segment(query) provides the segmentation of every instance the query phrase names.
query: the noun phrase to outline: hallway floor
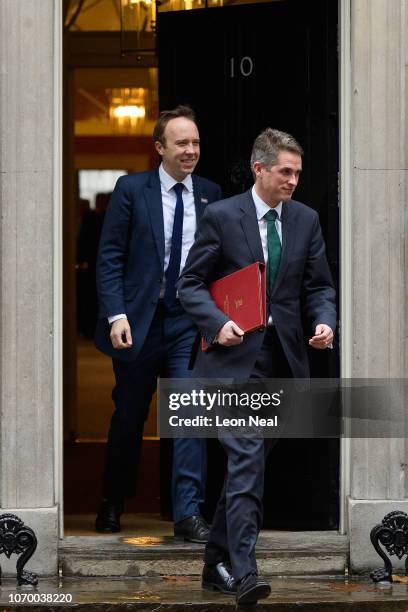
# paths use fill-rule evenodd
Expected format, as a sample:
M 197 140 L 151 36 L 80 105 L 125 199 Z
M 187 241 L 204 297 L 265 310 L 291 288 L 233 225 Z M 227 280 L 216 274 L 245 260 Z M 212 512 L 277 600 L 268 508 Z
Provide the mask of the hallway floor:
M 158 514 L 127 513 L 121 516 L 122 537 L 138 535 L 143 536 L 151 535 L 156 537 L 169 536 L 173 536 L 173 523 L 170 521 L 162 520 Z M 71 514 L 64 517 L 64 532 L 65 536 L 90 536 L 101 537 L 94 531 L 95 514 L 81 514 L 73 515 Z

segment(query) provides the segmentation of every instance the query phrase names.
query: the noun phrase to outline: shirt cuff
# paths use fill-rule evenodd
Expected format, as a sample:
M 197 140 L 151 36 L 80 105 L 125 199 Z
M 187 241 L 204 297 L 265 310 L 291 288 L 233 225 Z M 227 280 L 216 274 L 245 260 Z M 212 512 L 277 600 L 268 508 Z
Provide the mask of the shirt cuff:
M 123 319 L 127 319 L 127 318 L 126 314 L 119 314 L 117 315 L 113 315 L 115 316 L 108 317 L 108 321 L 110 325 L 117 320 Z

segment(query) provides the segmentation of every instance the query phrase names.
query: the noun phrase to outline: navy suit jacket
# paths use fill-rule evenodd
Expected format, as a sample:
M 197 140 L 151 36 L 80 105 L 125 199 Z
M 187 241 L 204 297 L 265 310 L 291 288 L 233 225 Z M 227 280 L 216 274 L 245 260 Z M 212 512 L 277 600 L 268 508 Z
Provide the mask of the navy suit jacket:
M 152 321 L 157 306 L 164 273 L 164 254 L 165 250 L 163 214 L 160 179 L 158 169 L 150 171 L 127 175 L 119 178 L 111 197 L 106 213 L 99 248 L 97 267 L 97 285 L 99 304 L 99 317 L 95 337 L 95 342 L 98 349 L 118 360 L 127 361 L 134 360 L 140 352 Z M 207 202 L 214 202 L 222 197 L 220 187 L 214 183 L 198 176 L 192 174 L 197 223 L 201 216 Z M 126 313 L 131 328 L 133 345 L 130 349 L 113 349 L 110 338 L 110 326 L 107 318 L 121 313 Z
M 320 323 L 328 324 L 334 332 L 336 324 L 335 293 L 326 257 L 324 243 L 317 214 L 313 209 L 293 200 L 284 203 L 282 209 L 282 249 L 280 265 L 272 294 L 269 298 L 271 314 L 293 375 L 301 378 L 309 376 L 309 366 L 302 322 L 306 319 L 309 327 L 308 336 L 314 334 L 315 326 Z M 179 296 L 185 310 L 194 320 L 208 342 L 212 343 L 217 333 L 229 318 L 216 307 L 208 292 L 209 283 L 257 261 L 263 262 L 264 258 L 255 206 L 250 190 L 244 193 L 208 206 L 198 228 L 195 242 L 190 250 L 183 273 L 178 283 Z M 264 330 L 246 334 L 242 344 L 228 347 L 214 345 L 205 354 L 199 349 L 193 375 L 200 377 L 230 377 L 246 379 L 250 376 L 264 338 Z

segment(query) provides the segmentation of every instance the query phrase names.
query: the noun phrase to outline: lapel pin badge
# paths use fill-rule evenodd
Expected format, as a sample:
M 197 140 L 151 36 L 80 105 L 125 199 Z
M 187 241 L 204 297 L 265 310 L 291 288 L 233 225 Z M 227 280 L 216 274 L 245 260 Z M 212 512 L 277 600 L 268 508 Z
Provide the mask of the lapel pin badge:
M 207 204 L 208 204 L 208 199 L 206 198 L 201 198 L 201 202 Z

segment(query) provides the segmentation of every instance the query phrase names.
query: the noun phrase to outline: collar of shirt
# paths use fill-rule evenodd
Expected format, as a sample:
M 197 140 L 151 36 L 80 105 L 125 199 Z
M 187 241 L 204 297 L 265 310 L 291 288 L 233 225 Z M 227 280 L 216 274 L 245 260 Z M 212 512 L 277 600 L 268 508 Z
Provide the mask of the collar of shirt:
M 166 172 L 163 167 L 163 164 L 160 164 L 159 169 L 159 174 L 160 182 L 164 189 L 168 192 L 180 181 L 177 181 Z M 189 192 L 193 192 L 192 176 L 189 173 L 182 182 L 181 182 Z
M 252 195 L 255 205 L 257 217 L 258 221 L 265 216 L 265 214 L 272 208 L 262 200 L 258 195 L 255 190 L 255 184 L 252 188 Z M 278 215 L 278 219 L 281 220 L 282 206 L 282 201 L 277 204 L 274 208 Z

